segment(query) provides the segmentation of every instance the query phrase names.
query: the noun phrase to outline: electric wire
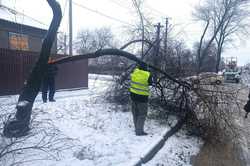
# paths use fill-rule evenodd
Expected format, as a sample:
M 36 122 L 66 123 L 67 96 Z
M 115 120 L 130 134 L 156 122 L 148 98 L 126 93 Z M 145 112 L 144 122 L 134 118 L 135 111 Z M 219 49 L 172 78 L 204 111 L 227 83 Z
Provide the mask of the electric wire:
M 74 2 L 73 3 L 73 4 L 84 9 L 97 14 L 107 18 L 121 23 L 124 24 L 131 26 L 135 26 L 134 25 L 127 22 L 114 17 L 108 15 L 104 13 L 94 9 L 90 8 L 78 3 Z
M 156 12 L 157 13 L 161 16 L 164 15 L 166 16 L 166 14 L 158 10 L 157 10 L 154 8 L 146 4 L 146 6 L 145 7 Z
M 65 0 L 65 1 L 62 14 L 62 20 L 64 20 L 65 16 L 66 8 L 69 1 L 70 0 Z M 67 24 L 65 25 L 68 25 L 68 21 Z M 64 33 L 61 31 L 60 31 L 60 32 Z
M 150 11 L 154 11 L 156 13 L 153 15 L 157 16 L 161 16 L 162 18 L 162 15 L 166 16 L 166 14 L 156 9 L 145 3 L 144 9 L 145 8 L 146 8 L 150 10 Z M 123 8 L 130 10 L 130 8 L 125 6 L 125 5 L 120 2 L 122 1 L 114 0 L 108 0 L 111 2 Z M 159 14 L 156 14 L 157 13 Z
M 0 6 L 5 9 L 15 16 L 15 23 L 17 23 L 16 15 L 18 14 L 22 16 L 23 16 L 22 23 L 24 22 L 24 17 L 28 18 L 35 22 L 40 24 L 41 25 L 48 27 L 49 27 L 49 25 L 37 19 L 35 19 L 35 18 L 28 15 L 23 12 L 21 12 L 15 9 L 17 8 L 15 7 L 16 5 L 14 5 L 14 9 L 11 8 L 3 5 Z M 63 6 L 63 10 L 62 14 L 63 12 L 62 19 L 63 19 L 65 15 L 67 3 L 68 3 L 68 0 L 65 0 L 64 7 Z M 16 4 L 16 0 L 15 3 Z
M 109 0 L 111 3 L 116 4 L 116 5 L 125 9 L 130 10 L 130 8 L 123 5 L 117 1 L 115 0 Z
M 11 8 L 3 5 L 1 5 L 1 7 L 7 10 L 12 14 L 14 15 L 18 14 L 26 17 L 40 24 L 48 27 L 48 24 L 46 24 L 42 22 L 41 21 L 34 18 L 28 15 L 27 15 L 24 13 Z

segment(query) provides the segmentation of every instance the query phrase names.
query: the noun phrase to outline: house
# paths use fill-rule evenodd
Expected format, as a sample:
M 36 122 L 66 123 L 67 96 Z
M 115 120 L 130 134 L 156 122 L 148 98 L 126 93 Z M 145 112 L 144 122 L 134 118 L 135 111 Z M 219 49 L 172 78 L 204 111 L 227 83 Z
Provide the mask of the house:
M 37 60 L 39 56 L 43 40 L 45 37 L 47 32 L 48 26 L 43 25 L 39 25 L 39 21 L 35 21 L 11 9 L 0 4 L 0 73 L 1 77 L 0 82 L 0 95 L 5 95 L 16 94 L 20 93 L 24 85 L 24 83 L 28 78 L 29 74 Z M 59 70 L 56 79 L 56 85 L 57 89 L 88 88 L 88 60 L 82 60 L 75 62 L 70 62 L 66 64 L 62 64 L 58 66 Z M 55 38 L 51 51 L 52 56 L 55 58 L 60 58 L 68 55 L 61 55 L 57 54 L 57 41 Z
M 22 50 L 26 51 L 39 52 L 41 49 L 42 42 L 47 32 L 47 30 L 42 29 L 34 27 L 28 25 L 24 25 L 6 20 L 0 18 L 0 48 L 4 48 L 14 50 Z M 55 40 L 53 45 L 51 51 L 52 54 L 56 54 L 57 50 L 57 40 Z
M 6 6 L 0 4 L 0 48 L 4 48 L 14 50 L 22 50 L 26 51 L 39 52 L 41 48 L 42 42 L 47 32 L 48 26 L 48 25 L 43 24 L 37 20 L 34 19 L 16 11 Z M 57 40 L 55 39 L 51 52 L 55 54 L 57 50 Z

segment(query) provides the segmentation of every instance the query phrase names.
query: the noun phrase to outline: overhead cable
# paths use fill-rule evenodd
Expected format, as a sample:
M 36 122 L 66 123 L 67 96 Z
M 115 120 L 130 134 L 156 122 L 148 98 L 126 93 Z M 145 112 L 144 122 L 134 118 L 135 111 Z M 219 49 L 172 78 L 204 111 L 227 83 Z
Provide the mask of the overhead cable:
M 73 4 L 82 8 L 89 11 L 97 14 L 110 19 L 121 23 L 124 24 L 131 26 L 135 26 L 134 25 L 127 22 L 114 17 L 108 15 L 97 10 L 93 9 L 90 8 L 78 3 L 74 2 L 73 3 Z
M 19 14 L 28 18 L 40 24 L 44 25 L 48 27 L 48 24 L 46 24 L 42 22 L 41 21 L 34 18 L 23 13 L 18 11 L 6 6 L 2 5 L 1 6 L 1 7 L 7 10 L 11 13 L 15 15 L 18 14 Z

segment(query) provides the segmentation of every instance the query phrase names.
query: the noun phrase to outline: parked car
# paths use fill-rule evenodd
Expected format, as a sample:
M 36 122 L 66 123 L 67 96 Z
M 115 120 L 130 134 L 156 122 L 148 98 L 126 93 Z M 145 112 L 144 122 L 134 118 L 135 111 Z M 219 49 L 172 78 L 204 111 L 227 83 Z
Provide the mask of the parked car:
M 195 84 L 214 84 L 218 85 L 222 84 L 224 80 L 223 75 L 212 72 L 206 72 L 202 73 L 198 74 L 200 75 L 190 77 L 191 82 Z
M 230 71 L 225 71 L 224 73 L 224 77 L 226 82 L 232 82 L 239 83 L 241 78 L 241 76 L 240 78 L 241 72 L 236 70 L 228 70 Z

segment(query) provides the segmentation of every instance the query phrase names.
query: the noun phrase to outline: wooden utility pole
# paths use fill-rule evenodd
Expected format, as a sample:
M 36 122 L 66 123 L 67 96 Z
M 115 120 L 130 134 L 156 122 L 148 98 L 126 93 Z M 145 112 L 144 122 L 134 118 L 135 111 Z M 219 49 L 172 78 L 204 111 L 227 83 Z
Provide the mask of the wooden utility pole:
M 156 29 L 156 46 L 154 50 L 156 51 L 154 51 L 154 55 L 156 58 L 159 54 L 160 44 L 160 31 L 161 27 L 164 27 L 160 25 L 162 24 L 158 23 L 159 24 L 155 25 Z
M 167 43 L 168 45 L 168 18 L 166 18 L 165 32 L 164 45 L 164 53 L 166 57 L 167 55 L 167 51 L 168 47 Z
M 69 0 L 69 56 L 72 56 L 72 38 L 73 34 L 72 29 L 72 0 Z
M 163 27 L 159 22 L 156 26 L 155 24 L 156 30 L 156 47 L 154 47 L 154 59 L 153 57 L 154 61 L 154 65 L 159 67 L 160 69 L 159 65 L 160 65 L 159 61 L 160 61 L 159 53 L 160 47 L 160 31 L 161 27 Z M 157 73 L 153 74 L 153 78 L 156 82 L 157 76 L 157 74 L 155 74 Z

